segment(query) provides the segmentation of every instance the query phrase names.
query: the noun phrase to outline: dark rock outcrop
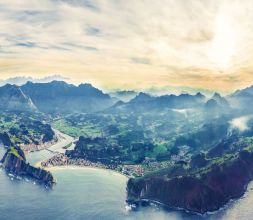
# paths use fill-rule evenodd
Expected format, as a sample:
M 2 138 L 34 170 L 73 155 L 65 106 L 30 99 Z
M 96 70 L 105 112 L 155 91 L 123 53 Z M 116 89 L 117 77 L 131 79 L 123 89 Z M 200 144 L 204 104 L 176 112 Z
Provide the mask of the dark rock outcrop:
M 196 168 L 200 168 L 206 166 L 208 163 L 207 158 L 206 160 L 205 155 L 204 153 L 200 153 L 195 155 L 191 158 L 190 165 L 190 167 L 194 169 Z
M 31 178 L 38 182 L 39 183 L 44 185 L 48 187 L 52 187 L 55 183 L 55 180 L 52 174 L 48 171 L 38 168 L 32 166 L 28 163 L 26 163 L 26 159 L 24 154 L 22 150 L 21 149 L 17 147 L 18 148 L 11 147 L 5 154 L 2 160 L 1 161 L 2 165 L 6 172 L 10 173 L 17 176 L 21 176 Z
M 1 141 L 3 145 L 7 147 L 10 147 L 12 143 L 9 136 L 5 131 L 4 133 L 0 133 L 0 143 Z
M 213 165 L 207 169 L 198 173 L 194 173 L 170 177 L 164 173 L 160 174 L 154 174 L 138 179 L 130 179 L 127 184 L 128 202 L 138 204 L 144 199 L 160 202 L 170 207 L 179 208 L 190 211 L 203 214 L 209 211 L 214 211 L 219 209 L 232 199 L 238 198 L 243 195 L 249 182 L 253 179 L 253 153 L 246 151 L 241 151 L 236 158 L 220 165 Z

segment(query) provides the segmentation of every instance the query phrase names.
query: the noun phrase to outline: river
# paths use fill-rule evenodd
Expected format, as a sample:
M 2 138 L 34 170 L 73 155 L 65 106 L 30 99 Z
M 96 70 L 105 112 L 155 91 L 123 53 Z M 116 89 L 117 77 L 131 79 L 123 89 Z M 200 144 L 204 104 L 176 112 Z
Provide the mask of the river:
M 145 207 L 135 212 L 126 210 L 126 206 L 125 202 L 126 194 L 125 190 L 127 179 L 126 177 L 112 171 L 99 169 L 89 168 L 66 167 L 52 169 L 53 174 L 57 180 L 56 186 L 51 190 L 46 189 L 25 179 L 21 180 L 14 180 L 10 177 L 2 170 L 0 170 L 0 220 L 48 220 L 52 219 L 57 220 L 77 220 L 81 219 L 94 220 L 136 220 L 147 220 L 151 219 L 158 220 L 181 220 L 188 219 L 193 220 L 204 219 L 245 220 L 253 219 L 253 211 L 252 207 L 253 201 L 253 191 L 249 189 L 243 198 L 231 203 L 223 210 L 211 215 L 203 216 L 190 215 L 179 211 L 166 211 L 155 206 Z M 34 164 L 53 155 L 49 151 L 44 150 L 39 152 L 31 153 L 27 156 L 27 160 Z M 53 146 L 51 150 L 58 150 L 73 140 L 65 136 L 58 144 Z M 0 157 L 4 152 L 3 147 L 0 147 Z M 249 188 L 253 187 L 252 183 Z
M 57 143 L 56 143 L 47 149 L 42 150 L 29 153 L 26 157 L 28 162 L 33 165 L 35 165 L 39 162 L 48 159 L 54 155 L 52 152 L 53 151 L 56 153 L 65 153 L 66 149 L 62 148 L 64 147 L 71 143 L 73 144 L 68 148 L 69 150 L 73 149 L 74 144 L 73 143 L 75 141 L 74 138 L 59 131 L 55 129 L 53 129 L 58 138 L 58 139 Z

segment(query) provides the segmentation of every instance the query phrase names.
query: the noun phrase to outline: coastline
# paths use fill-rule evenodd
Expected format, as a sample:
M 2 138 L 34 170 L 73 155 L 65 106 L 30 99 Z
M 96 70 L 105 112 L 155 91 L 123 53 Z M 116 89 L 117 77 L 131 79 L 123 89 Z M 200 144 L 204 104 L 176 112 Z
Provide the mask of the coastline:
M 148 202 L 150 205 L 155 204 L 160 207 L 165 209 L 183 212 L 199 216 L 209 216 L 215 214 L 220 211 L 225 209 L 234 202 L 242 198 L 249 189 L 248 185 L 253 181 L 250 181 L 245 185 L 244 190 L 241 195 L 237 196 L 238 197 L 231 198 L 223 205 L 217 209 L 212 211 L 208 211 L 204 213 L 197 212 L 189 210 L 184 208 L 169 206 L 159 201 L 146 198 L 141 199 L 138 201 L 134 201 L 132 204 L 144 202 Z M 58 164 L 47 166 L 42 166 L 40 163 L 44 161 L 38 161 L 35 165 L 35 167 L 39 167 L 45 170 L 52 172 L 60 170 L 86 170 L 92 170 L 95 172 L 100 170 L 101 171 L 108 171 L 113 175 L 118 175 L 122 177 L 123 175 L 126 180 L 127 181 L 132 177 L 119 171 L 110 168 L 100 167 L 89 165 L 68 164 L 62 165 L 56 165 Z M 129 203 L 127 202 L 130 206 L 131 208 L 131 202 Z
M 37 161 L 35 165 L 35 167 L 44 169 L 44 170 L 52 172 L 56 171 L 65 170 L 77 170 L 75 171 L 82 170 L 91 170 L 95 172 L 100 170 L 101 171 L 108 171 L 113 175 L 124 176 L 127 182 L 131 177 L 119 171 L 113 169 L 101 167 L 80 165 L 70 164 L 62 165 L 46 166 L 42 166 L 40 163 L 44 161 Z M 157 205 L 158 206 L 169 210 L 173 210 L 188 213 L 195 215 L 202 216 L 212 215 L 220 211 L 225 209 L 233 202 L 238 200 L 244 196 L 247 191 L 248 185 L 249 185 L 251 181 L 248 181 L 250 182 L 246 184 L 244 192 L 239 197 L 233 198 L 232 198 L 225 204 L 218 209 L 210 212 L 210 211 L 203 213 L 196 212 L 188 210 L 184 208 L 169 206 L 159 201 L 147 199 L 142 199 L 138 201 L 140 202 L 149 202 L 151 206 L 153 204 L 152 203 Z M 127 203 L 130 204 L 131 206 L 131 203 Z M 49 147 L 50 148 L 53 146 Z
M 147 202 L 149 205 L 150 207 L 153 204 L 157 206 L 166 210 L 170 210 L 183 212 L 188 214 L 204 217 L 215 215 L 220 212 L 225 210 L 232 206 L 237 202 L 242 199 L 248 196 L 248 193 L 253 190 L 253 179 L 246 184 L 245 189 L 242 194 L 236 197 L 232 198 L 231 198 L 223 205 L 215 210 L 202 213 L 194 211 L 189 210 L 185 208 L 175 207 L 177 206 L 171 206 L 164 203 L 160 201 L 146 198 L 143 198 L 133 201 L 126 202 L 129 204 L 127 205 L 137 204 L 142 207 L 141 203 L 143 202 Z
M 40 165 L 39 167 L 42 167 L 42 168 L 48 171 L 66 170 L 75 170 L 84 169 L 95 170 L 95 171 L 97 170 L 108 171 L 114 174 L 116 174 L 122 176 L 123 176 L 128 180 L 130 177 L 118 171 L 110 169 L 103 168 L 101 167 L 85 166 L 72 165 L 56 166 L 47 167 L 43 167 Z M 36 168 L 37 166 L 38 168 L 37 164 L 36 163 Z

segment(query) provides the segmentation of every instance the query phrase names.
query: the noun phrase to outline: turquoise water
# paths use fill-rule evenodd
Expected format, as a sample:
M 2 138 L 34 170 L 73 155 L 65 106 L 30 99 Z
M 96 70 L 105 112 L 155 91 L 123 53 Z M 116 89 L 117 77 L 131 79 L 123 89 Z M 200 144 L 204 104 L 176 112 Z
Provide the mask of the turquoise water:
M 125 189 L 127 179 L 123 176 L 110 171 L 90 169 L 86 168 L 74 169 L 57 169 L 52 171 L 57 180 L 57 184 L 52 190 L 48 190 L 31 182 L 24 180 L 12 180 L 4 171 L 0 171 L 0 220 L 45 220 L 52 219 L 57 220 L 86 219 L 93 220 L 133 219 L 140 220 L 144 219 L 165 220 L 198 219 L 227 219 L 231 220 L 240 219 L 253 219 L 253 211 L 252 207 L 253 201 L 253 191 L 249 191 L 244 198 L 232 203 L 224 210 L 210 216 L 202 217 L 187 214 L 177 211 L 165 211 L 157 207 L 147 207 L 135 212 L 126 212 L 125 203 L 126 194 Z

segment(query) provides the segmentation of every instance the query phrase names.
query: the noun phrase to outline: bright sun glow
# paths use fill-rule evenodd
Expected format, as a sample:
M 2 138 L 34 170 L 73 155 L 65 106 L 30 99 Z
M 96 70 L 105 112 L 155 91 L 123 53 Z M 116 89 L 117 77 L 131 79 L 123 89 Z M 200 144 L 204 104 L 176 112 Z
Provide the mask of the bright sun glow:
M 225 15 L 222 13 L 220 14 L 219 14 L 216 20 L 215 31 L 214 39 L 213 39 L 210 52 L 209 57 L 213 65 L 217 68 L 223 70 L 229 68 L 232 64 L 232 59 L 236 51 L 236 33 L 234 29 L 233 25 L 230 20 L 230 17 Z
M 0 26 L 2 31 L 0 35 L 0 79 L 5 79 L 17 76 L 32 76 L 36 78 L 41 78 L 57 73 L 69 79 L 71 83 L 78 84 L 83 81 L 108 89 L 141 89 L 160 86 L 177 88 L 181 87 L 202 88 L 210 90 L 217 86 L 221 91 L 226 93 L 253 83 L 253 0 L 161 0 L 152 5 L 149 0 L 131 1 L 51 0 L 34 0 L 30 1 L 12 0 L 0 0 Z

